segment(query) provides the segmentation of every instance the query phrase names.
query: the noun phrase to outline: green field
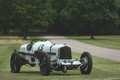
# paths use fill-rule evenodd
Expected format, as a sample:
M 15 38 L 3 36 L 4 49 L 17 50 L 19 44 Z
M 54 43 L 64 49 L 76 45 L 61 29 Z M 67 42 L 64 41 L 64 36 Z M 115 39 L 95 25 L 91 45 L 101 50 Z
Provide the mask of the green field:
M 120 69 L 119 65 L 120 67 L 120 62 L 116 62 L 111 60 L 100 58 L 93 56 L 92 55 L 93 61 L 93 67 L 92 71 L 90 75 L 82 75 L 79 70 L 74 70 L 66 72 L 68 73 L 63 73 L 59 71 L 60 72 L 55 71 L 51 72 L 50 76 L 42 76 L 40 72 L 39 66 L 37 65 L 34 67 L 30 67 L 32 66 L 26 65 L 22 66 L 20 73 L 11 73 L 10 66 L 10 58 L 14 48 L 17 48 L 15 49 L 19 50 L 19 46 L 25 43 L 27 43 L 30 41 L 28 40 L 22 40 L 17 37 L 18 38 L 14 38 L 17 40 L 8 40 L 4 39 L 0 40 L 0 80 L 60 80 L 64 79 L 65 80 L 96 80 L 96 79 L 100 80 L 107 79 L 105 80 L 111 79 L 116 80 L 120 80 Z M 81 54 L 79 53 L 74 53 L 72 54 L 73 58 L 79 58 Z
M 90 36 L 66 36 L 69 38 L 73 39 L 86 43 L 98 46 L 110 48 L 115 49 L 120 49 L 120 36 L 93 36 L 96 38 L 92 40 L 91 38 L 90 40 Z

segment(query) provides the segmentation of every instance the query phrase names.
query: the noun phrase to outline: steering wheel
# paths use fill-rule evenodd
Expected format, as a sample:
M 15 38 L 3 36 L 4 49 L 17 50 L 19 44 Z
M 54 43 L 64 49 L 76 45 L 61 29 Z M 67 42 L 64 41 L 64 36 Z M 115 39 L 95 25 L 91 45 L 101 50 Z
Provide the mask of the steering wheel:
M 27 45 L 27 50 L 29 50 L 30 51 L 32 47 L 32 46 L 34 43 L 33 44 L 34 41 L 37 42 L 37 40 L 43 41 L 43 40 L 39 38 L 36 38 L 34 39 L 30 42 L 31 43 Z
M 37 42 L 37 40 L 43 41 L 43 40 L 39 38 L 36 38 L 32 40 L 30 44 L 32 44 L 34 41 Z

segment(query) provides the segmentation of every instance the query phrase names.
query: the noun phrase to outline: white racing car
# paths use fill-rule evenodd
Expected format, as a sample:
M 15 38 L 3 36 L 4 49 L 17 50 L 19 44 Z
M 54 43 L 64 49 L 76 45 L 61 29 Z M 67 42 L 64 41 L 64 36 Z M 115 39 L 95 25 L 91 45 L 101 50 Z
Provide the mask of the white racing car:
M 42 41 L 41 39 L 38 38 L 34 39 L 28 44 L 25 44 L 21 46 L 20 45 L 20 50 L 17 52 L 14 48 L 14 51 L 12 55 L 11 56 L 10 64 L 11 70 L 11 72 L 15 73 L 19 73 L 20 71 L 21 66 L 27 64 L 31 65 L 33 67 L 37 64 L 39 64 L 40 68 L 41 74 L 45 76 L 48 76 L 50 73 L 51 72 L 55 70 L 56 71 L 64 71 L 62 72 L 66 73 L 68 69 L 69 70 L 80 69 L 81 73 L 84 74 L 90 74 L 90 73 L 92 69 L 92 58 L 89 52 L 83 52 L 80 58 L 81 59 L 72 59 L 71 50 L 71 49 L 68 45 L 64 44 L 52 44 L 51 42 L 47 41 Z

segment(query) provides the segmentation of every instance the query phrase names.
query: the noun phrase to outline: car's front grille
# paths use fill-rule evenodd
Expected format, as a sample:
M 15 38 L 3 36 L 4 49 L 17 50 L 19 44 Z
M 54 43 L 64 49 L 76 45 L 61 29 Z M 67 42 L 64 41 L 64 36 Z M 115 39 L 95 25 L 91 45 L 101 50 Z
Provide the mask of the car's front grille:
M 72 59 L 71 50 L 71 48 L 67 46 L 62 47 L 60 48 L 59 59 Z

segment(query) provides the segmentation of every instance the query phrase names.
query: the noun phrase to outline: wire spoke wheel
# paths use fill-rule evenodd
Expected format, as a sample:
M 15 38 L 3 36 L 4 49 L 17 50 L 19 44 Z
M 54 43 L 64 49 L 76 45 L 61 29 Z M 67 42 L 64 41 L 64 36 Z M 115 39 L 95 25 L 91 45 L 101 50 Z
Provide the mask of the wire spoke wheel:
M 82 74 L 90 74 L 92 69 L 92 58 L 90 54 L 91 53 L 86 52 L 82 52 L 84 53 L 82 54 L 80 59 L 81 59 L 82 66 L 80 68 Z
M 41 56 L 40 61 L 40 68 L 42 75 L 47 76 L 50 74 L 50 62 L 49 55 L 47 53 L 43 53 Z

